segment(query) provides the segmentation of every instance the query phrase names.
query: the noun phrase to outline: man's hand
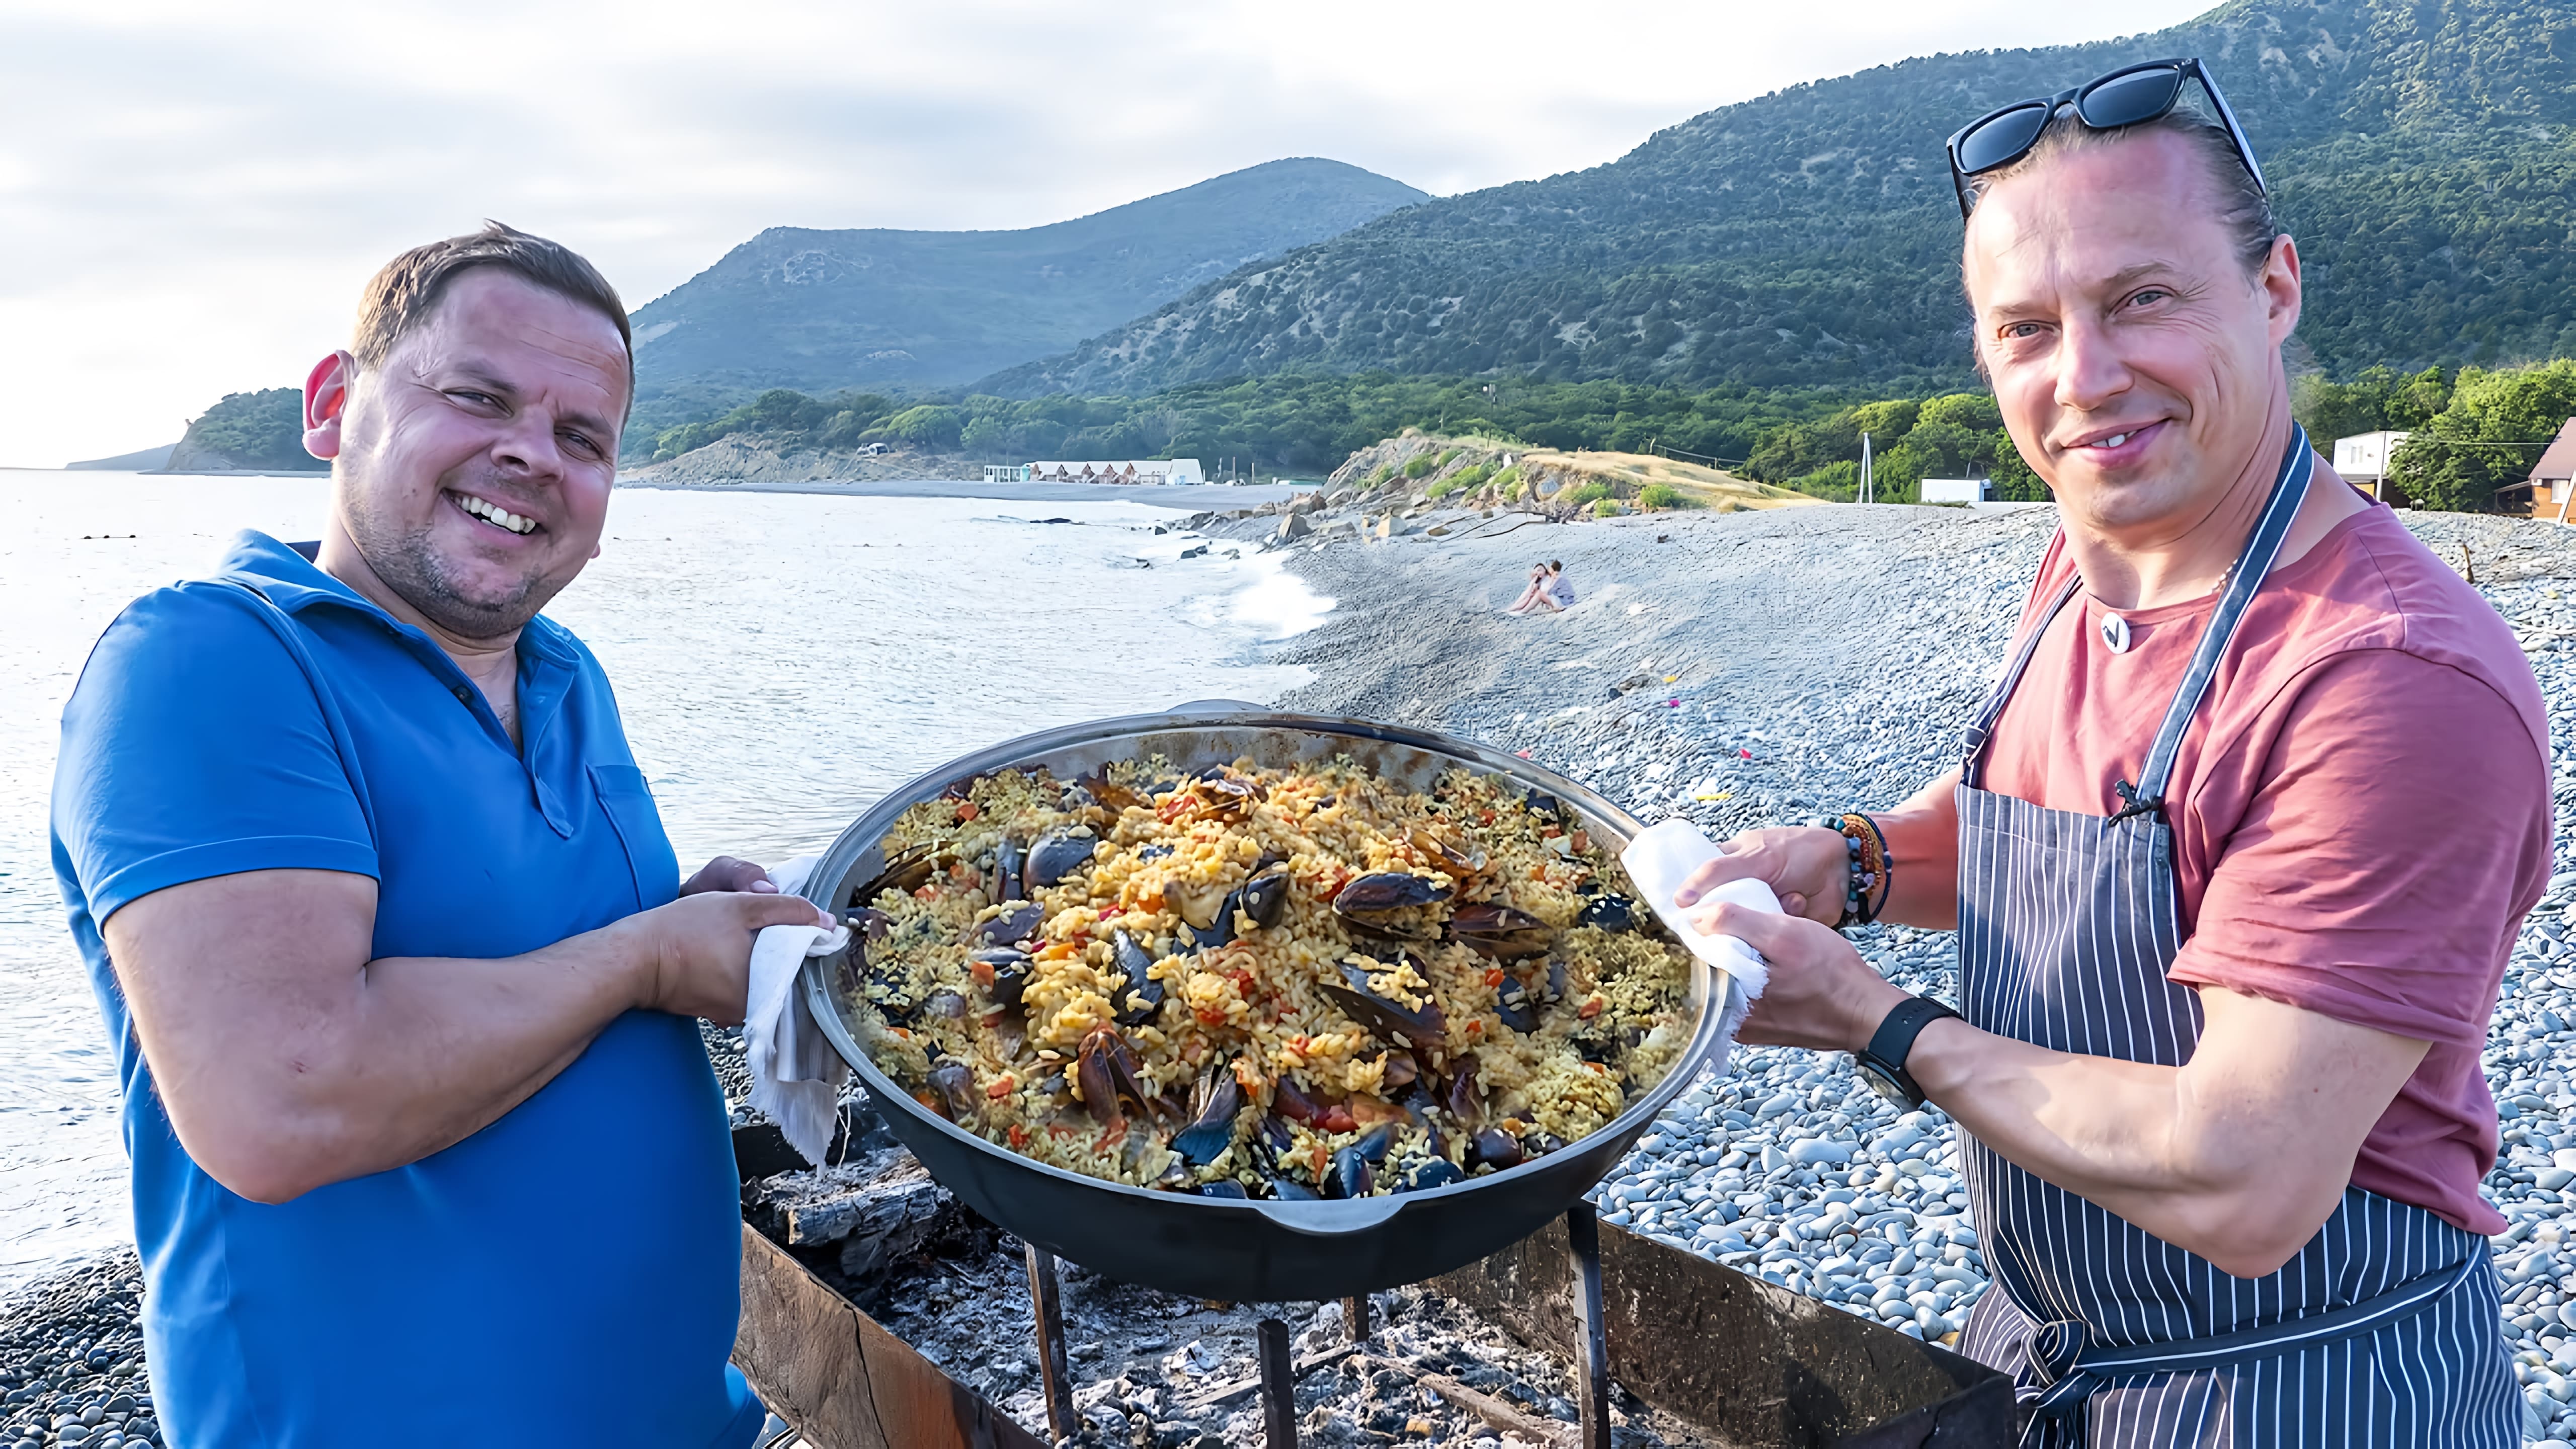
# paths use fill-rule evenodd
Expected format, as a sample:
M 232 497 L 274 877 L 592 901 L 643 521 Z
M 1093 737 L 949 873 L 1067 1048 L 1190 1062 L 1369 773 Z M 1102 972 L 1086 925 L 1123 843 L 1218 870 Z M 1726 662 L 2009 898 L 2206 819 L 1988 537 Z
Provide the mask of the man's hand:
M 1703 932 L 1736 937 L 1760 953 L 1769 965 L 1768 983 L 1738 1032 L 1744 1043 L 1857 1052 L 1866 1046 L 1882 1020 L 1907 994 L 1877 974 L 1841 935 L 1817 921 L 1721 902 L 1692 913 L 1691 922 Z
M 1694 871 L 1676 894 L 1674 904 L 1689 908 L 1721 883 L 1757 878 L 1770 887 L 1790 916 L 1802 916 L 1832 928 L 1840 919 L 1846 897 L 1850 866 L 1846 838 L 1838 831 L 1817 827 L 1770 827 L 1742 832 L 1720 845 L 1722 854 Z
M 639 1006 L 682 1016 L 702 1017 L 724 1026 L 741 1024 L 747 1006 L 749 952 L 756 933 L 772 925 L 815 925 L 829 930 L 833 917 L 799 896 L 782 895 L 772 885 L 766 893 L 703 889 L 618 924 L 642 933 L 649 973 Z
M 728 856 L 717 856 L 680 886 L 679 895 L 686 896 L 709 892 L 745 892 L 757 894 L 777 894 L 778 888 L 760 865 Z

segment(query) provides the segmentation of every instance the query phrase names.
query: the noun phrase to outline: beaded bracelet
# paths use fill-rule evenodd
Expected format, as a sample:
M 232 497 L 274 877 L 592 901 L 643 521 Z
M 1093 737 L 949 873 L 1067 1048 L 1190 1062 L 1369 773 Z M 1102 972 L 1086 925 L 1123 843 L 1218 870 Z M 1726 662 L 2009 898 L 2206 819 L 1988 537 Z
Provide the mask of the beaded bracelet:
M 1849 863 L 1845 902 L 1835 929 L 1874 922 L 1892 890 L 1893 862 L 1883 834 L 1867 814 L 1849 813 L 1838 816 L 1821 816 L 1811 823 L 1818 827 L 1835 830 L 1845 838 Z

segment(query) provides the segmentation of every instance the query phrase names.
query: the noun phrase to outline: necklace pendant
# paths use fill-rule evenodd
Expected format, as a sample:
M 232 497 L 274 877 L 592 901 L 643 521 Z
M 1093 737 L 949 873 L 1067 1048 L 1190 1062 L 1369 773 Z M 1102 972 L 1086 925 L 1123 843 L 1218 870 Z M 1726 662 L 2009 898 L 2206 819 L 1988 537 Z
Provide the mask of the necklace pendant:
M 2106 613 L 2103 617 L 2100 626 L 2102 637 L 2109 648 L 2116 654 L 2125 654 L 2130 646 L 2132 636 L 2128 623 L 2121 615 Z

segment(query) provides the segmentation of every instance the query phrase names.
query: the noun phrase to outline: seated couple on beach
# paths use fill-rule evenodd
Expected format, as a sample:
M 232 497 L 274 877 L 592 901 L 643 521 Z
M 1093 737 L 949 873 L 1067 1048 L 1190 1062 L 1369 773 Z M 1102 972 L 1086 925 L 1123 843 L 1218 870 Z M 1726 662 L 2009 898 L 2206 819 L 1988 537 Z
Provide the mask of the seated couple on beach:
M 1563 611 L 1575 602 L 1575 595 L 1569 582 L 1565 579 L 1561 561 L 1550 561 L 1532 568 L 1526 590 L 1506 612 L 1517 615 Z

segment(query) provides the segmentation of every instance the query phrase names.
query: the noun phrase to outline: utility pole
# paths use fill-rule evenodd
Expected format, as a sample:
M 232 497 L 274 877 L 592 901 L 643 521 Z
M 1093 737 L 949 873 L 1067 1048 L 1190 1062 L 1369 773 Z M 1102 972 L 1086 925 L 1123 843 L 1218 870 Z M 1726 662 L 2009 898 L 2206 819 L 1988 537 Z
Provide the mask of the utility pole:
M 1858 502 L 1867 503 L 1874 502 L 1872 445 L 1870 435 L 1864 431 L 1862 438 L 1858 496 Z

